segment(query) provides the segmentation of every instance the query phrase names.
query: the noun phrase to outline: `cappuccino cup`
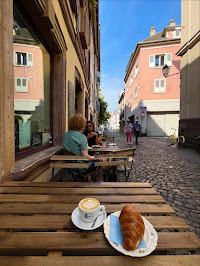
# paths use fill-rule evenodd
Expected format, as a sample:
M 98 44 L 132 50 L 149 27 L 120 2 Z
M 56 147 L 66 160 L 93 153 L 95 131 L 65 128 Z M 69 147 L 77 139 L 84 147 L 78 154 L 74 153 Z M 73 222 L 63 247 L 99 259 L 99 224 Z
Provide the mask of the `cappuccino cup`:
M 98 200 L 94 198 L 84 198 L 86 199 L 82 199 L 79 203 L 79 213 L 80 217 L 84 222 L 89 223 L 94 221 L 101 213 L 105 211 L 105 206 L 101 205 L 100 204 Z

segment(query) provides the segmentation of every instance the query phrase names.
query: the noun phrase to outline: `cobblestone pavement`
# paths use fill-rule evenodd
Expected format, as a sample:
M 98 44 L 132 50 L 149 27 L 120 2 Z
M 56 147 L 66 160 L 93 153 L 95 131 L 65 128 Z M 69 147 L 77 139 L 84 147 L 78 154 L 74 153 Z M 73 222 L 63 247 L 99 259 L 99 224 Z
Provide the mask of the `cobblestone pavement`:
M 149 182 L 156 190 L 176 212 L 178 216 L 182 217 L 190 227 L 190 231 L 194 231 L 200 238 L 200 156 L 196 152 L 192 151 L 193 156 L 186 156 L 186 153 L 190 153 L 190 151 L 186 149 L 177 150 L 172 147 L 169 147 L 163 143 L 156 142 L 156 138 L 141 137 L 135 153 L 135 157 L 137 172 L 137 181 L 134 176 L 134 171 L 130 175 L 130 182 Z M 109 132 L 107 131 L 103 133 L 107 136 L 115 136 L 115 143 L 121 148 L 135 147 L 135 140 L 133 136 L 132 145 L 128 145 L 126 142 L 126 135 L 115 131 Z

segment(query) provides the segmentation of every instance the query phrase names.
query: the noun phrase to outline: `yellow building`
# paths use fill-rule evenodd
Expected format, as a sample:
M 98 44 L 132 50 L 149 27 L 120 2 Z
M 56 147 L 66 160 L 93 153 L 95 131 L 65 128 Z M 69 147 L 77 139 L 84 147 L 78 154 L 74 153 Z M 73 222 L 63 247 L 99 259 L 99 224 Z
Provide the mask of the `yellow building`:
M 1 32 L 0 45 L 0 131 L 0 183 L 6 180 L 49 180 L 51 176 L 49 165 L 49 157 L 61 148 L 63 135 L 68 129 L 68 118 L 75 113 L 82 113 L 87 120 L 92 119 L 94 123 L 98 119 L 97 106 L 97 74 L 100 70 L 99 0 L 94 0 L 8 0 L 4 1 L 0 0 L 0 28 Z M 92 82 L 90 77 L 95 77 Z

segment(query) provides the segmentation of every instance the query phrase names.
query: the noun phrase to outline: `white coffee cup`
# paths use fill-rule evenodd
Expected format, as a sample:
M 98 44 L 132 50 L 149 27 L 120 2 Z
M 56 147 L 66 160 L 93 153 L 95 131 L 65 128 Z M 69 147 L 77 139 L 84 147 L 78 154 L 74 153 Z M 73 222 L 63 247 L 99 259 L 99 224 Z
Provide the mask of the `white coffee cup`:
M 94 198 L 84 198 L 86 199 L 82 199 L 79 203 L 79 213 L 80 217 L 84 222 L 88 223 L 92 222 L 99 216 L 100 212 L 104 212 L 105 210 L 105 206 L 101 205 L 100 204 L 98 200 Z

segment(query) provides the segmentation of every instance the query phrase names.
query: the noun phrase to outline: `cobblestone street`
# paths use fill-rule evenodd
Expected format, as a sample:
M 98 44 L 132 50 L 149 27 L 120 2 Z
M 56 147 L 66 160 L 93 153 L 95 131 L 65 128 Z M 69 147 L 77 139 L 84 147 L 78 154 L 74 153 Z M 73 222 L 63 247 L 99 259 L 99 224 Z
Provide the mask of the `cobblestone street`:
M 172 208 L 176 211 L 177 215 L 181 216 L 190 227 L 190 230 L 195 232 L 200 237 L 200 161 L 200 156 L 194 151 L 186 149 L 182 149 L 178 150 L 173 147 L 168 147 L 165 139 L 160 141 L 156 138 L 141 137 L 135 153 L 135 158 L 137 170 L 137 181 L 134 176 L 134 172 L 131 173 L 131 182 L 149 182 L 160 194 Z M 135 147 L 135 139 L 133 135 L 132 145 L 126 144 L 126 137 L 125 133 L 120 133 L 115 131 L 111 132 L 104 132 L 106 136 L 115 136 L 115 143 L 121 148 Z

